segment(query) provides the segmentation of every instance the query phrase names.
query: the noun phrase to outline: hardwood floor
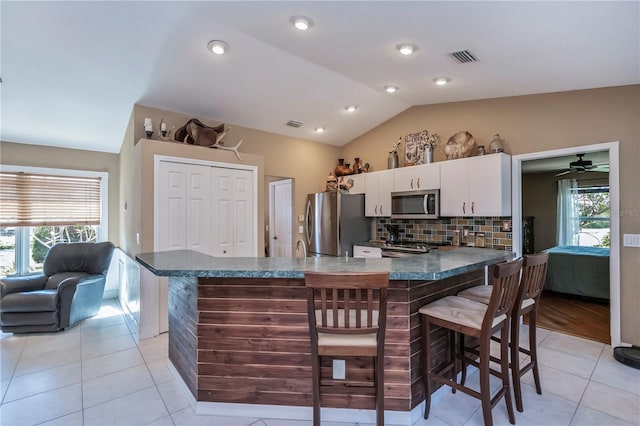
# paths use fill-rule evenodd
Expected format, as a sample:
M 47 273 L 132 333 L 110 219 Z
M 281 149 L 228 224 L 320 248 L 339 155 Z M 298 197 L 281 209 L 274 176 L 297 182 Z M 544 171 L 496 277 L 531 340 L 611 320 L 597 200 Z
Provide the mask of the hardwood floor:
M 538 327 L 561 332 L 572 335 L 603 343 L 610 344 L 610 308 L 608 303 L 577 298 L 549 292 L 543 292 L 538 313 Z M 526 315 L 524 322 L 529 323 Z

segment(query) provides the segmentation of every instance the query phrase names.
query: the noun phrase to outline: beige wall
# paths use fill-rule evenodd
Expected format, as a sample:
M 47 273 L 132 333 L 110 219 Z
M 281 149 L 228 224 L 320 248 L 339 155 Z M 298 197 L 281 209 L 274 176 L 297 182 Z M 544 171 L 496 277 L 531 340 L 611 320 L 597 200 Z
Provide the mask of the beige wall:
M 161 119 L 168 123 L 168 129 L 178 128 L 186 123 L 192 116 L 157 109 L 136 104 L 132 115 L 133 137 L 124 141 L 121 153 L 122 174 L 121 205 L 127 201 L 129 211 L 123 214 L 121 232 L 124 250 L 131 255 L 153 250 L 153 217 L 151 211 L 153 203 L 153 192 L 144 189 L 151 186 L 153 154 L 181 156 L 212 161 L 260 165 L 259 188 L 259 256 L 264 254 L 264 214 L 265 204 L 264 176 L 268 176 L 294 179 L 294 218 L 304 213 L 304 205 L 307 194 L 324 190 L 326 174 L 335 167 L 341 149 L 329 145 L 291 138 L 247 128 L 227 124 L 228 131 L 223 141 L 227 146 L 234 146 L 240 139 L 245 140 L 239 148 L 243 161 L 238 161 L 232 152 L 178 143 L 155 141 L 147 141 L 139 149 L 137 142 L 144 137 L 143 121 L 145 117 L 152 118 L 156 130 L 152 138 L 157 138 L 157 127 Z M 203 122 L 209 125 L 218 125 L 219 121 L 198 117 Z M 135 235 L 141 232 L 141 246 L 136 246 Z M 294 240 L 300 236 L 294 233 Z
M 86 170 L 108 173 L 109 186 L 108 191 L 108 239 L 119 246 L 119 224 L 118 203 L 119 181 L 119 159 L 117 154 L 71 149 L 8 142 L 2 141 L 0 145 L 0 164 L 78 170 Z
M 439 134 L 443 140 L 435 149 L 434 161 L 445 161 L 444 145 L 449 137 L 458 131 L 466 130 L 473 134 L 479 144 L 484 144 L 487 148 L 494 134 L 499 133 L 507 141 L 509 153 L 520 154 L 615 141 L 620 142 L 620 211 L 611 214 L 620 214 L 620 233 L 640 233 L 640 192 L 638 188 L 640 176 L 640 85 L 618 87 L 462 102 L 413 107 L 356 139 L 343 149 L 344 158 L 360 157 L 377 169 L 385 169 L 389 148 L 399 137 L 425 129 Z M 631 343 L 640 344 L 640 311 L 637 307 L 640 300 L 640 248 L 620 247 L 621 265 L 622 340 Z

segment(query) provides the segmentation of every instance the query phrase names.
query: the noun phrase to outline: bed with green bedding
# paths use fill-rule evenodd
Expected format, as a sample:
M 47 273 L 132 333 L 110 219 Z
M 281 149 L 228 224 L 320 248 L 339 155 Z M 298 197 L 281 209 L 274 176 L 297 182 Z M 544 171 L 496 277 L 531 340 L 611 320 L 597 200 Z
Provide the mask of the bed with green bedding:
M 592 298 L 609 300 L 610 289 L 609 282 L 609 248 L 573 246 L 557 246 L 543 251 L 549 253 L 547 277 L 544 289 L 556 292 Z

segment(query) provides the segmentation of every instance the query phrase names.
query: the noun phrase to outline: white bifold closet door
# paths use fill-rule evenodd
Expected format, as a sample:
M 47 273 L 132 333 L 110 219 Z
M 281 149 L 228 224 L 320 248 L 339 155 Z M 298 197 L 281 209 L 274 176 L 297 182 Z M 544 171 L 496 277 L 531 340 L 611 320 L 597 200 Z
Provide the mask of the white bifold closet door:
M 159 199 L 157 205 L 159 209 L 159 222 L 158 243 L 156 247 L 157 251 L 188 249 L 208 254 L 213 254 L 211 232 L 211 199 L 211 173 L 212 167 L 199 165 L 161 161 L 159 173 Z
M 219 257 L 248 257 L 255 256 L 255 241 L 253 221 L 255 220 L 254 203 L 253 172 L 249 170 L 216 167 L 211 169 L 212 195 L 212 224 L 213 228 L 212 237 L 213 255 Z

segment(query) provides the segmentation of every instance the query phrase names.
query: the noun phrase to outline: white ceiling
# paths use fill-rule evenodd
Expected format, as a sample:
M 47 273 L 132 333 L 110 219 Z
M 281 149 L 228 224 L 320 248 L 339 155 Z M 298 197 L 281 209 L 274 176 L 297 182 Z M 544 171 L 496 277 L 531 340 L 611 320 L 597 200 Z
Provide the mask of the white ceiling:
M 640 83 L 639 1 L 569 2 L 456 2 L 420 1 L 367 2 L 361 1 L 253 2 L 27 2 L 1 1 L 1 140 L 118 153 L 132 108 L 136 103 L 289 136 L 341 146 L 411 106 L 418 105 Z M 213 56 L 205 47 L 211 39 L 222 39 L 231 47 L 227 55 Z M 306 33 L 295 30 L 289 20 L 294 15 L 307 15 L 315 23 Z M 480 61 L 459 65 L 448 53 L 468 48 Z M 419 46 L 413 56 L 401 56 L 394 47 L 405 41 Z M 440 75 L 452 79 L 447 87 L 436 87 L 432 80 Z M 390 96 L 382 90 L 385 84 L 398 84 L 400 91 Z M 284 126 L 289 119 L 305 123 L 297 129 Z M 351 115 L 342 109 L 349 103 L 360 107 Z M 328 129 L 320 136 L 312 131 L 319 124 Z

